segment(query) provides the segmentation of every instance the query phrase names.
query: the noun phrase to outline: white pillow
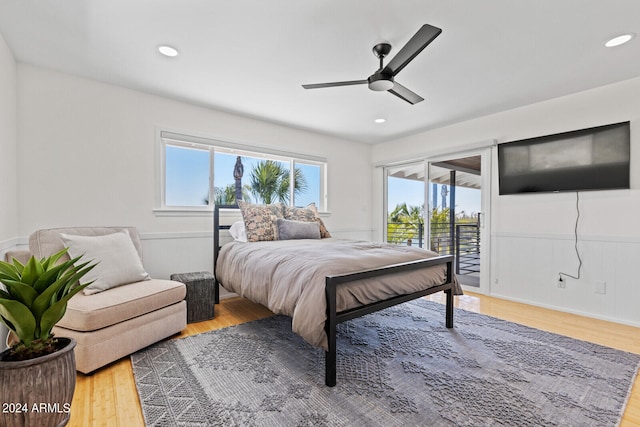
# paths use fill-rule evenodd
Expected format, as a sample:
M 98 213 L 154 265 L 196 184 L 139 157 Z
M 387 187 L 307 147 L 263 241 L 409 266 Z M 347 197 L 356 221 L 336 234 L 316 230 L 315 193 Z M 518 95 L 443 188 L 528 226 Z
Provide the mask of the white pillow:
M 247 236 L 244 221 L 238 221 L 233 223 L 229 230 L 231 235 L 235 241 L 243 242 L 247 242 Z
M 123 231 L 111 234 L 99 236 L 88 236 L 61 234 L 61 238 L 68 249 L 69 255 L 73 258 L 83 255 L 79 262 L 93 261 L 98 264 L 81 279 L 81 284 L 96 280 L 82 291 L 85 295 L 89 295 L 122 285 L 150 279 L 142 264 L 140 257 L 127 230 Z

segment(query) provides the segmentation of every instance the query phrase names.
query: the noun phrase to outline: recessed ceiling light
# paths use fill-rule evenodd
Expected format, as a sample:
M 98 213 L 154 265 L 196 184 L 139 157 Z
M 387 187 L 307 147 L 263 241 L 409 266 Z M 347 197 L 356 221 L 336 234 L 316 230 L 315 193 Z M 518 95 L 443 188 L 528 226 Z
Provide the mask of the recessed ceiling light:
M 628 33 L 630 34 L 626 34 L 615 37 L 606 42 L 605 45 L 607 47 L 613 47 L 621 45 L 628 42 L 629 41 L 636 35 L 632 33 Z
M 158 47 L 158 51 L 163 55 L 167 56 L 168 57 L 175 57 L 179 54 L 178 50 L 170 46 L 166 45 L 162 45 Z
M 386 119 L 382 118 L 378 118 L 374 120 L 375 123 L 380 124 L 385 123 L 386 121 Z

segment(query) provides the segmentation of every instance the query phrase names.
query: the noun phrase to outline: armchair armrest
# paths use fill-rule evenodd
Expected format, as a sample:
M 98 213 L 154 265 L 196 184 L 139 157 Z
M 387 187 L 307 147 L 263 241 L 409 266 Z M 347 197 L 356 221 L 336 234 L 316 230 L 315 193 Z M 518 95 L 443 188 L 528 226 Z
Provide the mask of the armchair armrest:
M 29 250 L 10 250 L 5 253 L 5 260 L 10 263 L 13 262 L 14 258 L 23 264 L 27 263 L 32 254 Z

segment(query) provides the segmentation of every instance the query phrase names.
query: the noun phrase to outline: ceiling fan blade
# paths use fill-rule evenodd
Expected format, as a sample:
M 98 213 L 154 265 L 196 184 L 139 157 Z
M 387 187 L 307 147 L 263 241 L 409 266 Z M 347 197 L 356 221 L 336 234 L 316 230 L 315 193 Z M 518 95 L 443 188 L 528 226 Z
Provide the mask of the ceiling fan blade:
M 354 85 L 363 84 L 367 84 L 369 80 L 363 80 L 350 81 L 334 82 L 329 83 L 311 84 L 303 84 L 302 87 L 306 89 L 311 89 L 331 87 L 342 86 Z
M 405 45 L 385 67 L 382 71 L 382 74 L 395 76 L 441 33 L 441 29 L 425 23 L 418 31 Z
M 395 81 L 393 88 L 387 91 L 391 93 L 408 102 L 413 105 L 418 103 L 424 100 L 423 98 Z

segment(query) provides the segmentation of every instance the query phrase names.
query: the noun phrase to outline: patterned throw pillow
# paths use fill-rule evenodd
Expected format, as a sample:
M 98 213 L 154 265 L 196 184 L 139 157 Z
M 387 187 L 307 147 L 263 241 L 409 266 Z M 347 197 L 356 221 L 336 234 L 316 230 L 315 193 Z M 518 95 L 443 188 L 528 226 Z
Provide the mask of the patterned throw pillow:
M 283 205 L 279 204 L 267 205 L 257 205 L 248 203 L 244 201 L 238 201 L 238 206 L 240 207 L 245 225 L 248 242 L 267 241 L 277 240 L 277 231 L 276 222 L 277 218 L 283 218 Z
M 285 206 L 284 209 L 284 218 L 289 220 L 293 220 L 307 222 L 317 222 L 319 225 L 321 238 L 330 238 L 331 236 L 323 222 L 321 218 L 319 217 L 315 203 L 311 203 L 304 208 L 300 208 Z

